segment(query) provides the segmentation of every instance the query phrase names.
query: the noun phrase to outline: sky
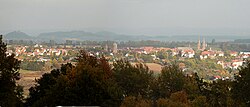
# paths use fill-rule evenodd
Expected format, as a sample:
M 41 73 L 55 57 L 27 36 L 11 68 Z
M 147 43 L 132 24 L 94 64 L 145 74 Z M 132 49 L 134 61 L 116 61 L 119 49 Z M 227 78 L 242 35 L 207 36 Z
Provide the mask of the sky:
M 95 31 L 109 31 L 121 34 L 148 35 L 250 35 L 250 0 L 0 0 L 0 33 L 7 33 L 13 31 L 21 31 L 33 35 L 37 35 L 42 32 L 63 31 L 80 30 L 97 32 Z

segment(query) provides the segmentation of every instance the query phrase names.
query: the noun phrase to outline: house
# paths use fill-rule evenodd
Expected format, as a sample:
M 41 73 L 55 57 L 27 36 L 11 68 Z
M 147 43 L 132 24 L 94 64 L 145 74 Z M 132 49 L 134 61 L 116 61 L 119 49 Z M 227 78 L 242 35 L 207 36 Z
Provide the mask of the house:
M 210 50 L 208 51 L 203 51 L 200 56 L 200 59 L 204 59 L 211 58 L 212 59 L 216 57 L 216 52 Z
M 172 54 L 172 56 L 175 56 L 179 54 L 178 49 L 177 48 L 173 48 L 172 50 L 171 48 Z
M 188 50 L 184 50 L 184 56 L 189 58 L 193 58 L 195 54 L 194 50 L 192 49 Z
M 224 52 L 221 51 L 217 51 L 217 55 L 223 57 L 224 56 Z
M 154 51 L 154 47 L 142 47 L 143 50 L 147 53 L 155 52 Z
M 238 54 L 238 52 L 234 51 L 230 51 L 230 56 L 232 56 L 236 57 Z
M 192 48 L 188 47 L 177 47 L 177 48 L 179 52 L 178 53 L 183 57 L 189 58 L 193 58 L 195 54 L 194 50 Z
M 240 57 L 244 59 L 249 58 L 250 56 L 250 52 L 240 52 Z
M 243 61 L 241 60 L 232 60 L 232 65 L 231 63 L 232 69 L 239 69 L 237 68 L 243 65 Z

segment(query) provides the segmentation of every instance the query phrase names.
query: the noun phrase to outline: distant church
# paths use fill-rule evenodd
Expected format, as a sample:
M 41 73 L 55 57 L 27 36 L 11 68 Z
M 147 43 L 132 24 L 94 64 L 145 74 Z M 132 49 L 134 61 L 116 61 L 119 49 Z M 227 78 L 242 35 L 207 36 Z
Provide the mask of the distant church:
M 116 54 L 118 52 L 117 47 L 117 43 L 113 43 L 113 54 Z
M 200 37 L 197 44 L 197 50 L 200 50 L 204 51 L 206 49 L 207 45 L 205 41 L 205 38 L 203 38 L 202 46 L 201 48 L 201 44 Z

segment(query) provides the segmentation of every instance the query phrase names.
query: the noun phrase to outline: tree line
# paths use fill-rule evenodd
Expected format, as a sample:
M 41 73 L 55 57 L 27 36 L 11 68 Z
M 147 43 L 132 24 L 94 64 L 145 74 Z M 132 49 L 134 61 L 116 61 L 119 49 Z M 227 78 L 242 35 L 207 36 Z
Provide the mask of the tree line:
M 164 67 L 159 75 L 155 75 L 146 65 L 142 64 L 133 65 L 125 60 L 119 60 L 110 65 L 104 57 L 98 58 L 90 55 L 84 51 L 80 51 L 77 59 L 77 63 L 73 65 L 69 63 L 62 65 L 60 69 L 55 69 L 48 73 L 44 74 L 41 78 L 36 80 L 37 84 L 29 89 L 30 92 L 28 97 L 24 99 L 22 95 L 22 87 L 16 84 L 16 80 L 20 79 L 19 73 L 20 63 L 13 55 L 8 56 L 6 53 L 6 44 L 2 42 L 2 38 L 0 38 L 0 106 L 6 107 L 19 106 L 56 106 L 60 105 L 69 106 L 92 106 L 115 107 L 119 106 L 124 107 L 204 107 L 212 107 L 216 106 L 221 107 L 250 106 L 250 94 L 248 90 L 250 89 L 250 63 L 248 63 L 239 70 L 239 74 L 235 75 L 233 80 L 220 80 L 210 83 L 206 82 L 195 73 L 191 75 L 184 75 L 177 65 L 174 64 Z

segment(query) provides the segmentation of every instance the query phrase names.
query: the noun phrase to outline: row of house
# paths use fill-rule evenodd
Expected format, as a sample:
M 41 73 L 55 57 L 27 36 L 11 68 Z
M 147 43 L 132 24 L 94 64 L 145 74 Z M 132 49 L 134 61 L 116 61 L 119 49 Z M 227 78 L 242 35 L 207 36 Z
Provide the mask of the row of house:
M 222 66 L 222 68 L 228 68 L 233 69 L 237 69 L 241 66 L 243 65 L 244 61 L 242 60 L 232 60 L 231 62 L 219 61 L 216 63 Z
M 35 46 L 33 46 L 37 48 L 34 48 L 34 50 L 27 51 L 28 46 L 21 46 L 15 47 L 15 48 L 14 52 L 13 50 L 8 50 L 7 53 L 9 54 L 13 53 L 17 56 L 23 55 L 32 56 L 38 56 L 49 55 L 49 56 L 53 54 L 57 56 L 62 55 L 66 55 L 68 54 L 68 50 L 61 48 L 49 48 L 39 47 L 39 48 Z
M 195 53 L 195 52 L 192 48 L 188 47 L 184 47 L 170 48 L 166 48 L 160 47 L 162 48 L 147 47 L 143 47 L 139 48 L 134 48 L 131 50 L 137 53 L 141 53 L 139 54 L 144 53 L 142 54 L 156 53 L 160 51 L 166 51 L 164 52 L 169 51 L 171 52 L 169 53 L 173 56 L 179 55 L 183 57 L 192 58 L 194 57 Z
M 193 58 L 195 56 L 195 52 L 192 48 L 188 47 L 184 47 L 170 48 L 162 48 L 146 47 L 142 47 L 134 50 L 138 53 L 145 53 L 143 54 L 154 53 L 162 50 L 166 51 L 170 50 L 173 57 L 174 56 L 178 55 L 185 58 Z M 229 55 L 235 58 L 233 59 L 236 59 L 229 62 L 221 61 L 221 60 L 216 63 L 220 65 L 224 68 L 238 69 L 238 67 L 242 66 L 244 62 L 244 58 L 245 59 L 250 57 L 250 52 L 243 52 L 229 51 Z M 226 54 L 222 51 L 220 51 L 209 49 L 211 50 L 206 50 L 202 51 L 200 55 L 199 56 L 200 59 L 208 59 L 206 58 L 215 59 L 217 57 L 224 57 L 225 55 Z M 151 57 L 155 57 L 153 58 L 156 59 L 156 57 L 155 55 Z
M 207 59 L 208 58 L 213 59 L 218 56 L 221 57 L 225 56 L 224 55 L 224 52 L 220 51 L 209 50 L 207 51 L 202 51 L 200 55 L 200 59 Z

